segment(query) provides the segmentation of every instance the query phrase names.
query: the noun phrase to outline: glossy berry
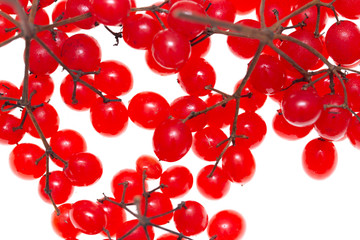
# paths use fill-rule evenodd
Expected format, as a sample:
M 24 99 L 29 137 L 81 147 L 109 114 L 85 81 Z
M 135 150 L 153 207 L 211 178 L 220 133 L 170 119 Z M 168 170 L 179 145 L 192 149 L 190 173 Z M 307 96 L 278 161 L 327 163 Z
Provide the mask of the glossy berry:
M 15 30 L 11 31 L 7 31 L 5 30 L 10 29 L 16 26 L 13 24 L 8 20 L 2 16 L 0 16 L 0 43 L 10 38 L 15 35 L 16 31 Z M 1 8 L 1 4 L 0 6 Z
M 32 105 L 36 105 L 49 101 L 53 93 L 54 89 L 54 84 L 53 80 L 50 75 L 36 75 L 32 74 L 29 76 L 28 83 L 28 96 L 32 95 L 31 99 L 31 103 Z M 20 92 L 23 92 L 23 82 L 20 88 Z
M 292 23 L 295 25 L 303 21 L 305 22 L 305 26 L 300 27 L 303 29 L 311 32 L 315 32 L 318 12 L 316 5 L 307 9 L 301 13 L 295 16 L 291 19 Z M 326 23 L 328 19 L 328 15 L 325 9 L 321 8 L 320 9 L 320 10 L 319 32 L 321 32 L 324 30 Z M 305 1 L 299 1 L 299 4 L 297 4 L 293 7 L 296 9 L 302 6 L 307 2 Z
M 88 200 L 81 200 L 74 203 L 70 212 L 70 218 L 76 228 L 77 228 L 82 232 L 89 235 L 94 235 L 100 233 L 106 225 L 106 216 L 102 208 L 98 204 Z
M 118 96 L 123 95 L 127 93 L 132 89 L 133 85 L 133 77 L 131 72 L 129 68 L 124 64 L 118 61 L 114 60 L 107 60 L 109 61 L 104 61 L 100 63 L 100 73 L 94 76 L 95 81 L 94 85 L 101 91 L 107 94 L 114 96 Z
M 147 14 L 135 14 L 129 16 L 126 20 L 123 27 L 123 38 L 126 43 L 130 46 L 136 49 L 151 49 L 152 41 L 156 33 L 158 33 L 162 28 L 158 21 L 151 16 Z
M 147 65 L 151 71 L 157 74 L 162 76 L 166 76 L 174 74 L 179 71 L 178 70 L 174 69 L 165 68 L 158 63 L 154 58 L 154 57 L 151 52 L 151 50 L 147 50 L 145 54 L 145 60 Z
M 188 94 L 194 96 L 204 96 L 210 93 L 210 90 L 204 88 L 208 86 L 214 87 L 216 80 L 216 74 L 212 66 L 205 59 L 201 58 L 197 58 L 195 59 L 190 59 L 179 72 L 178 77 L 178 81 L 182 89 Z
M 220 129 L 218 128 L 212 127 L 210 126 L 196 132 L 194 136 L 193 141 L 192 149 L 197 156 L 204 160 L 209 161 L 215 161 L 220 155 L 226 145 L 225 141 L 227 138 L 226 134 Z
M 126 18 L 130 15 L 130 1 L 128 0 L 118 0 L 114 1 L 98 0 L 91 0 L 91 12 L 95 17 L 96 20 L 100 23 L 105 25 L 116 26 L 122 24 Z
M 147 179 L 159 179 L 162 173 L 162 167 L 160 161 L 158 160 L 154 157 L 147 155 L 141 155 L 136 161 L 136 170 L 139 174 L 143 174 L 145 170 L 145 172 Z
M 219 128 L 223 128 L 233 122 L 236 105 L 236 104 L 235 100 L 231 100 L 226 103 L 218 106 L 205 114 L 208 116 L 208 125 L 214 127 Z M 206 100 L 207 107 L 210 107 L 224 100 L 223 96 L 219 94 L 211 94 Z
M 168 119 L 159 124 L 154 132 L 153 137 L 153 148 L 155 153 L 159 159 L 165 161 L 169 162 L 173 162 L 181 159 L 189 150 L 192 144 L 192 135 L 190 130 L 186 124 L 177 119 Z
M 124 199 L 125 203 L 130 203 L 134 202 L 134 197 L 137 196 L 142 195 L 143 191 L 142 175 L 131 169 L 124 169 L 115 174 L 115 175 L 112 180 L 111 184 L 111 188 L 115 198 L 118 200 L 116 201 L 121 201 L 123 197 L 124 185 L 124 184 L 128 184 L 127 185 L 126 191 Z
M 318 180 L 324 179 L 328 177 L 332 174 L 336 167 L 337 163 L 337 152 L 335 147 L 333 143 L 319 138 L 320 139 L 314 139 L 309 142 L 305 147 L 302 156 L 302 161 L 303 167 L 306 173 L 311 177 Z
M 146 91 L 147 92 L 141 92 L 137 94 L 130 100 L 128 108 L 129 112 L 129 116 L 132 121 L 137 125 L 141 127 L 149 129 L 153 129 L 157 127 L 160 123 L 168 118 L 170 113 L 170 107 L 166 99 L 159 94 L 154 92 L 150 92 Z
M 278 19 L 281 19 L 290 14 L 291 10 L 291 6 L 288 1 L 276 0 L 268 0 L 267 2 L 266 0 L 264 12 L 266 26 L 270 26 L 277 22 L 277 19 L 276 14 L 277 14 L 278 15 Z M 259 3 L 256 7 L 256 14 L 258 19 L 260 19 L 260 5 Z M 283 25 L 283 27 L 287 25 L 289 21 L 286 21 Z M 275 15 L 274 11 L 278 12 L 276 13 Z
M 241 92 L 241 96 L 243 96 L 241 99 L 240 104 L 240 108 L 246 111 L 256 111 L 262 107 L 264 105 L 267 98 L 267 95 L 261 93 L 255 89 L 254 88 L 251 84 L 252 83 L 247 82 L 245 86 Z M 241 79 L 235 86 L 234 91 L 236 91 L 240 85 L 242 81 Z
M 353 111 L 357 112 L 360 111 L 360 75 L 358 74 L 353 73 L 346 75 L 347 80 L 345 83 L 346 88 L 348 96 L 349 105 Z M 339 92 L 340 94 L 343 92 Z
M 216 167 L 214 165 L 208 165 L 200 170 L 197 176 L 197 188 L 202 195 L 209 199 L 219 199 L 223 197 L 227 194 L 230 189 L 230 182 L 227 175 L 220 167 Z M 215 171 L 211 174 L 212 171 L 214 167 L 215 167 Z
M 44 174 L 46 170 L 46 166 L 45 151 L 38 146 L 34 144 L 30 143 L 22 143 L 14 147 L 9 156 L 10 166 L 15 175 L 23 179 L 30 180 L 34 179 L 39 178 Z M 39 160 L 37 164 L 35 163 Z
M 67 0 L 66 2 L 65 11 L 64 15 L 70 17 L 68 18 L 74 17 L 91 12 L 91 4 L 90 0 Z M 95 27 L 97 23 L 96 22 L 96 18 L 93 16 L 90 17 L 85 19 L 74 23 L 76 26 L 82 29 L 90 29 Z
M 165 68 L 173 69 L 177 70 L 181 68 L 186 63 L 190 56 L 191 48 L 189 40 L 180 34 L 170 29 L 168 29 L 159 31 L 154 37 L 151 49 L 152 55 L 157 63 L 161 66 Z
M 68 166 L 64 169 L 64 173 L 68 178 L 74 186 L 87 186 L 95 183 L 102 176 L 103 170 L 102 164 L 99 158 L 94 155 L 90 153 L 83 152 L 79 152 L 72 155 L 68 158 Z
M 320 116 L 322 107 L 321 99 L 313 88 L 309 88 L 306 90 L 299 89 L 292 91 L 290 91 L 285 94 L 281 103 L 281 109 L 283 113 L 284 118 L 291 124 L 300 127 L 310 126 L 316 122 Z
M 97 71 L 101 60 L 101 50 L 99 45 L 96 39 L 92 37 L 85 34 L 75 34 L 69 38 L 65 41 L 61 50 L 61 59 L 65 65 L 69 68 L 73 70 L 80 70 L 86 72 Z
M 74 188 L 70 181 L 65 175 L 62 171 L 54 171 L 49 173 L 49 189 L 51 192 L 51 196 L 56 204 L 60 204 L 65 203 L 69 199 L 72 194 L 74 190 Z M 50 203 L 51 203 L 51 201 L 48 195 L 45 191 L 46 185 L 46 176 L 44 175 L 40 180 L 38 187 L 38 191 L 40 195 L 40 196 L 45 202 Z
M 150 218 L 155 216 L 164 215 L 162 216 L 151 219 L 151 223 L 159 225 L 163 225 L 167 223 L 171 220 L 173 216 L 173 212 L 170 211 L 174 208 L 173 207 L 169 197 L 165 196 L 163 193 L 159 192 L 154 192 L 149 195 L 149 196 L 145 202 L 145 197 L 142 197 L 140 204 L 140 206 L 141 214 L 145 215 L 145 208 L 146 210 L 146 214 L 145 216 Z
M 210 219 L 209 224 L 207 231 L 209 237 L 217 235 L 216 239 L 221 240 L 230 240 L 228 239 L 237 240 L 241 239 L 244 235 L 246 227 L 246 222 L 242 215 L 237 212 L 233 210 L 224 210 L 217 213 Z
M 115 136 L 121 134 L 126 129 L 128 122 L 128 112 L 125 106 L 122 102 L 116 100 L 117 101 L 104 102 L 103 99 L 99 97 L 90 109 L 90 119 L 93 126 L 96 131 L 105 136 Z M 115 100 L 113 97 L 112 100 Z
M 180 209 L 175 211 L 174 216 L 174 220 L 175 226 L 178 231 L 186 236 L 190 236 L 198 234 L 202 232 L 206 229 L 208 222 L 208 216 L 206 211 L 204 207 L 199 203 L 195 201 L 186 201 L 184 206 Z
M 347 131 L 347 136 L 351 144 L 355 147 L 359 149 L 360 149 L 360 122 L 357 118 L 356 116 L 353 116 L 350 121 Z
M 193 177 L 191 173 L 186 167 L 179 165 L 173 165 L 165 170 L 162 174 L 160 180 L 160 184 L 163 184 L 167 186 L 166 188 L 161 188 L 161 190 L 164 194 L 170 198 L 176 198 L 180 197 L 184 195 L 192 188 L 193 184 Z
M 183 19 L 176 17 L 174 13 L 178 11 L 182 11 L 189 15 L 200 15 L 205 16 L 205 11 L 202 5 L 193 1 L 179 1 L 171 5 L 168 16 L 167 21 L 171 29 L 179 33 L 184 36 L 189 40 L 193 39 L 200 34 L 205 30 L 206 25 L 199 23 L 192 22 L 188 20 Z
M 125 210 L 116 204 L 113 203 L 105 200 L 106 201 L 98 201 L 97 203 L 103 210 L 107 219 L 105 228 L 109 231 L 110 236 L 115 236 L 116 233 L 118 228 L 126 221 L 126 215 Z M 111 198 L 109 199 L 116 202 L 115 198 Z M 103 232 L 102 233 L 103 235 L 107 235 Z
M 231 1 L 225 0 L 215 0 L 211 1 L 211 6 L 207 9 L 206 13 L 211 17 L 216 18 L 220 20 L 227 21 L 233 23 L 235 19 L 236 13 L 236 9 L 234 5 Z
M 192 112 L 196 112 L 204 110 L 207 106 L 205 102 L 201 99 L 199 97 L 191 96 L 184 96 L 182 97 L 177 98 L 171 103 L 170 108 L 170 115 L 175 118 L 180 119 L 184 119 L 188 117 Z M 204 128 L 204 127 L 207 123 L 208 119 L 207 114 L 200 114 L 195 117 L 190 119 L 185 122 L 189 127 L 192 132 L 195 132 L 200 130 Z
M 245 146 L 249 148 L 255 148 L 260 145 L 264 138 L 267 132 L 267 128 L 266 124 L 262 118 L 256 113 L 252 112 L 245 112 L 241 114 L 238 117 L 236 124 L 236 134 L 239 135 L 244 135 L 248 138 L 239 138 L 235 139 L 236 144 L 239 145 Z M 230 128 L 230 131 L 232 131 L 232 128 Z
M 127 240 L 134 240 L 147 239 L 153 240 L 154 238 L 154 231 L 152 226 L 147 226 L 146 228 L 149 238 L 147 238 L 144 228 L 140 225 L 138 219 L 133 219 L 135 220 L 130 220 L 125 222 L 119 227 L 117 232 L 116 235 L 116 239 L 119 239 L 129 232 L 129 231 L 137 226 L 139 226 L 137 228 L 124 238 L 122 239 Z
M 51 18 L 54 23 L 57 22 L 68 19 L 69 18 L 66 11 L 65 12 L 65 8 L 67 0 L 61 0 L 63 1 L 58 1 L 53 10 Z M 61 26 L 57 27 L 57 29 L 62 30 L 60 31 L 68 32 L 68 33 L 77 31 L 80 29 L 74 24 L 68 24 Z
M 290 124 L 284 117 L 280 109 L 275 115 L 273 119 L 272 124 L 274 130 L 277 135 L 287 140 L 296 140 L 304 137 L 308 135 L 313 128 L 313 125 L 311 125 L 303 127 L 298 127 Z
M 60 215 L 57 215 L 57 213 L 55 210 L 51 215 L 51 223 L 54 230 L 60 237 L 65 238 L 69 238 L 78 236 L 80 233 L 79 229 L 75 228 L 73 224 L 70 219 L 70 215 L 69 213 L 72 208 L 72 204 L 68 203 L 66 203 L 59 206 L 58 207 L 60 211 Z
M 23 137 L 25 133 L 26 132 L 22 129 L 16 129 L 20 126 L 21 122 L 22 121 L 18 118 L 10 114 L 4 113 L 2 113 L 0 119 L 0 144 L 17 144 Z
M 18 87 L 12 83 L 8 81 L 4 80 L 0 80 L 0 93 L 2 97 L 8 97 L 18 99 L 20 99 L 21 93 Z M 3 100 L 0 100 L 0 109 L 2 108 L 6 109 L 8 107 L 3 106 L 7 101 Z M 9 101 L 7 102 L 15 104 L 17 103 L 14 101 Z
M 239 183 L 244 184 L 250 181 L 253 177 L 255 173 L 256 164 L 253 156 L 250 150 L 246 147 L 239 145 L 235 145 L 237 146 L 232 146 L 227 149 L 222 158 L 222 166 L 223 170 L 228 174 L 229 180 L 235 182 Z
M 359 43 L 360 35 L 360 30 L 356 24 L 352 22 L 347 20 L 342 20 L 339 24 L 335 23 L 329 28 L 326 35 L 325 40 L 327 51 L 332 59 L 339 64 L 351 64 L 355 62 L 360 59 L 360 49 L 356 47 Z
M 52 137 L 57 131 L 59 127 L 60 121 L 59 117 L 57 112 L 53 106 L 47 103 L 43 103 L 43 105 L 38 107 L 34 110 L 33 109 L 33 114 L 43 133 L 46 139 L 47 138 Z M 37 138 L 41 138 L 40 137 L 36 129 L 29 116 L 27 116 L 24 125 L 24 129 L 32 136 Z
M 93 105 L 96 100 L 96 93 L 87 86 L 80 82 L 76 82 L 75 94 L 75 98 L 73 98 L 74 88 L 74 81 L 72 75 L 67 75 L 63 80 L 60 86 L 60 93 L 62 98 L 66 105 L 75 110 L 81 111 L 85 111 L 89 109 Z M 91 86 L 95 85 L 94 84 L 94 80 L 92 76 L 88 75 L 85 75 L 79 78 Z

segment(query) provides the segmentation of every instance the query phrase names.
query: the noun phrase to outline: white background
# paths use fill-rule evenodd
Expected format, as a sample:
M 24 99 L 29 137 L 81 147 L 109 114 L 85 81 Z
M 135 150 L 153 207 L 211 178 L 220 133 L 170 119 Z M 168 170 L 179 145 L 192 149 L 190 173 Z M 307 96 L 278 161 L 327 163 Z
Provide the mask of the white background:
M 338 153 L 338 165 L 333 175 L 326 180 L 318 181 L 311 179 L 304 173 L 301 163 L 301 154 L 306 143 L 317 136 L 314 131 L 304 139 L 293 142 L 286 141 L 277 136 L 272 129 L 271 122 L 279 106 L 269 99 L 259 113 L 266 122 L 268 130 L 265 139 L 261 145 L 252 151 L 256 161 L 256 172 L 254 178 L 244 186 L 233 183 L 229 193 L 225 198 L 216 201 L 204 199 L 194 186 L 188 195 L 181 199 L 174 199 L 173 206 L 184 200 L 197 200 L 207 209 L 209 218 L 222 209 L 234 209 L 243 215 L 246 220 L 247 227 L 244 239 L 251 240 L 267 239 L 286 240 L 311 240 L 324 239 L 331 240 L 344 239 L 351 240 L 360 239 L 360 196 L 359 192 L 360 180 L 360 151 L 355 149 L 347 140 L 335 143 Z M 103 163 L 104 171 L 102 178 L 93 186 L 82 188 L 76 188 L 69 202 L 74 202 L 81 199 L 95 200 L 102 197 L 102 193 L 111 195 L 110 184 L 112 177 L 123 168 L 135 168 L 135 160 L 142 154 L 154 155 L 152 148 L 152 131 L 141 129 L 130 121 L 126 132 L 115 138 L 104 138 L 92 128 L 88 112 L 76 112 L 70 109 L 62 102 L 59 92 L 59 86 L 66 73 L 59 68 L 52 76 L 55 83 L 55 91 L 50 103 L 57 109 L 60 117 L 60 129 L 73 129 L 79 132 L 85 137 L 88 147 L 88 151 L 98 156 Z M 41 200 L 38 194 L 38 180 L 26 181 L 14 176 L 9 167 L 8 156 L 13 147 L 0 145 L 0 229 L 1 239 L 21 239 L 54 240 L 61 239 L 53 232 L 50 222 L 50 216 L 54 208 Z M 131 69 L 134 79 L 134 89 L 128 94 L 121 97 L 126 105 L 133 96 L 140 91 L 154 91 L 163 95 L 170 102 L 176 98 L 185 94 L 176 81 L 176 75 L 161 77 L 151 72 L 146 66 L 143 51 L 131 49 L 122 40 L 117 47 L 112 46 L 115 39 L 100 25 L 96 29 L 85 32 L 99 39 L 103 53 L 103 60 L 115 59 L 123 62 Z M 226 47 L 226 36 L 212 36 L 212 47 L 206 58 L 213 66 L 217 75 L 216 88 L 231 93 L 233 87 L 245 74 L 247 62 L 233 56 Z M 23 58 L 24 40 L 19 40 L 0 50 L 0 79 L 11 81 L 19 85 L 23 76 Z M 176 163 L 185 165 L 191 170 L 195 178 L 199 170 L 209 163 L 196 158 L 191 150 L 184 158 Z M 103 236 L 93 236 L 79 235 L 78 240 L 103 239 Z M 41 146 L 41 142 L 26 135 L 22 142 L 34 142 Z M 143 0 L 138 2 L 138 6 L 147 6 L 153 1 Z M 208 239 L 206 233 L 194 237 L 194 239 Z M 172 164 L 163 162 L 163 170 Z M 59 170 L 53 164 L 51 170 Z M 155 180 L 150 186 L 159 184 Z M 224 131 L 228 133 L 227 127 Z M 174 229 L 170 223 L 169 227 Z

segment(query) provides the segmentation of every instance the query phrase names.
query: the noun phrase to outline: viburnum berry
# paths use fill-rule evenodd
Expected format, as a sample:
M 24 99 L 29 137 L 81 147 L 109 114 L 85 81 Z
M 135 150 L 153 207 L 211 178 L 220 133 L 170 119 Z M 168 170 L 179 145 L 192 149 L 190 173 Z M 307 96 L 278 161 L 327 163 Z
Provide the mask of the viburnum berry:
M 358 74 L 353 73 L 346 75 L 346 79 L 345 84 L 348 96 L 349 105 L 351 109 L 355 112 L 356 112 L 360 111 L 360 75 Z M 341 94 L 342 92 L 338 93 Z M 340 83 L 340 82 L 341 81 L 337 82 Z
M 126 128 L 128 124 L 128 112 L 125 106 L 122 102 L 117 100 L 112 97 L 111 98 L 112 101 L 106 102 L 101 98 L 99 96 L 95 102 L 90 109 L 90 119 L 93 126 L 96 131 L 105 136 L 115 136 L 121 134 Z
M 241 145 L 234 146 L 230 146 L 225 152 L 222 158 L 222 166 L 223 170 L 228 174 L 229 180 L 235 182 L 239 183 L 244 184 L 250 181 L 253 177 L 255 173 L 256 164 L 253 155 L 249 149 Z
M 91 11 L 91 4 L 90 0 L 67 0 L 66 3 L 64 16 L 66 16 L 69 18 L 75 17 L 83 14 L 90 13 Z M 80 21 L 74 22 L 75 23 L 73 24 L 82 29 L 89 29 L 93 28 L 97 25 L 95 15 Z
M 153 148 L 155 153 L 159 159 L 165 161 L 169 162 L 173 162 L 181 159 L 189 150 L 192 144 L 192 136 L 191 132 L 189 128 L 186 124 L 181 121 L 177 119 L 167 119 L 158 125 L 154 132 L 153 137 Z
M 74 227 L 74 226 L 70 219 L 70 215 L 69 213 L 72 208 L 72 204 L 68 203 L 66 203 L 59 206 L 58 207 L 59 210 L 61 214 L 59 215 L 58 216 L 56 211 L 53 212 L 51 216 L 51 223 L 53 228 L 55 232 L 56 233 L 63 238 L 69 238 L 78 236 L 80 234 L 80 230 Z
M 335 147 L 333 143 L 324 139 L 318 138 L 319 139 L 314 139 L 309 142 L 305 147 L 302 154 L 302 161 L 303 167 L 306 173 L 311 177 L 318 180 L 324 179 L 328 177 L 332 174 L 336 167 L 337 163 L 337 152 Z
M 166 99 L 159 94 L 154 92 L 144 91 L 146 92 L 141 92 L 137 94 L 130 100 L 128 108 L 129 112 L 129 116 L 132 121 L 137 125 L 144 128 L 149 129 L 153 129 L 157 127 L 160 123 L 168 118 L 170 113 L 170 107 Z
M 359 10 L 360 6 L 360 2 L 355 0 L 337 0 L 337 1 L 333 3 L 333 5 L 338 13 L 339 13 L 346 18 L 353 19 L 359 19 L 360 15 L 360 11 Z
M 212 165 L 208 165 L 200 170 L 197 176 L 197 188 L 202 195 L 209 199 L 219 199 L 223 197 L 227 194 L 230 189 L 230 182 L 227 175 L 222 169 L 221 167 L 216 166 Z M 214 166 L 215 170 L 213 171 Z
M 10 167 L 15 174 L 16 175 L 21 178 L 30 180 L 34 179 L 39 178 L 45 173 L 46 167 L 45 151 L 38 146 L 34 144 L 30 143 L 22 143 L 14 147 L 9 156 Z
M 358 118 L 354 115 L 351 119 L 347 130 L 347 136 L 349 139 L 351 144 L 355 147 L 359 149 L 360 149 L 360 122 Z
M 118 205 L 114 203 L 107 200 L 101 200 L 96 203 L 103 209 L 103 210 L 107 219 L 105 229 L 109 232 L 110 236 L 115 236 L 116 233 L 118 229 L 126 220 L 126 214 L 124 209 Z M 110 198 L 111 201 L 117 201 L 113 198 Z M 102 230 L 102 234 L 106 236 L 106 234 Z
M 206 113 L 208 117 L 208 125 L 213 127 L 222 128 L 223 128 L 228 125 L 231 124 L 234 118 L 234 114 L 236 106 L 236 104 L 235 100 L 231 100 L 226 103 L 219 106 Z M 225 99 L 224 98 L 221 94 L 212 94 L 206 99 L 207 107 L 210 107 L 220 102 Z
M 170 115 L 175 118 L 180 119 L 184 119 L 188 117 L 192 112 L 198 112 L 203 110 L 206 109 L 207 105 L 203 100 L 198 97 L 194 96 L 181 96 L 183 97 L 176 98 L 170 105 Z M 200 130 L 204 128 L 208 121 L 208 119 L 207 114 L 200 114 L 195 117 L 190 119 L 185 122 L 189 127 L 192 132 L 195 132 Z
M 105 213 L 102 208 L 98 204 L 88 200 L 81 200 L 76 202 L 72 205 L 72 209 L 70 211 L 70 217 L 71 221 L 77 229 L 78 229 L 83 233 L 90 235 L 94 235 L 99 233 L 105 228 L 107 222 Z
M 190 171 L 186 167 L 179 165 L 173 165 L 165 170 L 162 174 L 160 180 L 160 184 L 166 185 L 168 187 L 162 188 L 161 189 L 161 190 L 164 194 L 170 198 L 176 198 L 180 197 L 184 195 L 192 188 L 193 184 L 193 177 Z
M 186 236 L 190 236 L 198 234 L 204 231 L 208 224 L 208 216 L 205 208 L 199 203 L 195 201 L 186 201 L 184 205 L 181 209 L 174 211 L 174 220 L 175 226 L 178 231 Z
M 211 45 L 211 38 L 209 37 L 205 37 L 207 38 L 200 40 L 202 41 L 196 43 L 191 46 L 191 52 L 190 59 L 197 58 L 201 58 L 205 57 L 208 53 L 210 49 Z
M 73 70 L 80 70 L 84 72 L 88 72 L 97 71 L 99 67 L 101 59 L 101 50 L 99 44 L 96 39 L 88 35 L 84 34 L 75 34 L 69 38 L 65 41 L 61 50 L 61 59 L 65 65 L 69 68 Z
M 53 80 L 50 75 L 39 75 L 31 74 L 28 79 L 28 96 L 32 95 L 31 100 L 32 105 L 37 105 L 49 101 L 53 93 L 54 89 L 54 84 Z M 20 92 L 23 92 L 23 82 L 20 87 Z
M 149 221 L 154 224 L 161 225 L 167 224 L 171 220 L 173 216 L 173 212 L 170 211 L 174 208 L 173 207 L 170 198 L 160 192 L 152 192 L 148 197 L 146 201 L 144 195 L 141 199 L 140 206 L 140 212 L 146 217 L 150 217 L 148 218 L 154 217 L 156 218 L 154 218 Z M 158 218 L 154 216 L 159 216 Z
M 216 74 L 212 66 L 205 59 L 201 58 L 194 58 L 196 59 L 191 59 L 183 66 L 179 72 L 178 77 L 178 81 L 182 89 L 188 94 L 194 96 L 204 96 L 210 93 L 210 90 L 205 88 L 206 86 L 214 87 L 216 80 Z
M 0 10 L 6 13 L 11 14 L 15 14 L 16 12 L 15 8 L 12 3 L 8 2 L 1 2 L 0 5 Z M 27 0 L 19 0 L 19 2 L 20 6 L 25 8 L 27 5 L 29 1 Z
M 162 67 L 171 69 L 178 70 L 186 63 L 190 56 L 191 48 L 189 40 L 182 35 L 170 29 L 160 30 L 154 37 L 151 49 L 152 55 L 157 63 Z
M 11 31 L 7 31 L 5 30 L 10 29 L 16 26 L 8 20 L 2 16 L 0 16 L 0 43 L 10 38 L 15 35 L 16 31 L 15 30 Z M 0 6 L 1 8 L 1 4 Z
M 245 86 L 242 90 L 241 92 L 241 96 L 243 96 L 240 101 L 240 108 L 246 111 L 256 111 L 262 107 L 264 105 L 267 98 L 267 95 L 261 93 L 255 89 L 254 88 L 251 84 L 252 83 L 247 82 Z M 234 91 L 236 91 L 240 85 L 242 81 L 241 79 L 235 86 Z
M 9 81 L 4 80 L 0 80 L 0 96 L 5 97 L 20 99 L 21 93 L 18 87 Z M 6 108 L 7 107 L 3 105 L 8 101 L 5 100 L 0 100 L 0 109 L 4 108 L 5 110 Z M 7 102 L 11 104 L 16 104 L 16 102 L 14 101 L 9 101 Z M 2 112 L 1 110 L 0 112 Z
M 230 0 L 234 5 L 236 9 L 237 13 L 241 15 L 246 14 L 253 10 L 260 5 L 260 0 L 249 1 L 245 0 Z
M 85 152 L 73 153 L 67 160 L 68 162 L 68 166 L 64 169 L 64 173 L 74 186 L 87 186 L 93 184 L 101 178 L 103 171 L 102 163 L 101 163 L 100 159 L 93 154 Z
M 264 7 L 264 15 L 266 26 L 270 26 L 277 22 L 277 19 L 281 19 L 290 14 L 291 10 L 291 5 L 288 1 L 276 0 L 267 0 Z M 256 14 L 258 19 L 260 19 L 260 4 L 256 5 Z M 289 20 L 288 20 L 282 25 L 285 26 L 288 24 Z
M 216 239 L 221 240 L 227 240 L 232 239 L 236 240 L 240 239 L 244 236 L 246 228 L 246 224 L 245 220 L 242 215 L 237 212 L 233 210 L 224 210 L 217 213 L 210 219 L 209 224 L 207 231 L 209 237 L 216 236 Z
M 96 88 L 107 94 L 114 96 L 118 96 L 123 95 L 127 93 L 132 89 L 133 85 L 133 78 L 132 74 L 130 70 L 124 63 L 114 60 L 107 60 L 109 61 L 104 61 L 100 63 L 100 72 L 94 76 L 95 81 L 94 84 Z
M 208 15 L 209 16 L 220 20 L 227 21 L 233 23 L 235 19 L 236 14 L 236 10 L 234 5 L 231 1 L 225 0 L 212 0 L 211 3 L 210 7 L 208 8 L 206 12 Z
M 137 226 L 137 228 L 124 238 L 122 239 L 130 240 L 134 240 L 147 239 L 153 240 L 155 235 L 154 231 L 152 226 L 149 225 L 145 227 L 147 231 L 145 233 L 144 227 L 140 225 L 139 221 L 136 219 L 132 220 L 126 221 L 118 228 L 118 230 L 116 234 L 116 239 L 120 239 L 127 234 L 133 229 Z
M 0 144 L 17 144 L 23 137 L 25 133 L 26 132 L 22 129 L 18 128 L 21 124 L 21 120 L 15 116 L 10 114 L 4 113 L 2 113 L 0 119 Z
M 141 155 L 136 161 L 136 170 L 139 174 L 143 174 L 145 170 L 145 172 L 147 179 L 159 179 L 162 173 L 162 167 L 160 161 L 158 160 L 154 157 L 147 155 Z
M 65 203 L 69 199 L 72 194 L 74 190 L 74 188 L 72 184 L 62 171 L 53 171 L 49 173 L 49 190 L 51 194 L 51 196 L 55 204 L 60 204 Z M 46 175 L 42 176 L 39 182 L 38 189 L 39 194 L 42 199 L 47 203 L 51 203 L 49 196 L 45 190 L 46 188 Z
M 291 20 L 293 24 L 294 25 L 298 24 L 304 21 L 305 25 L 301 26 L 300 28 L 311 32 L 315 32 L 316 28 L 318 14 L 318 10 L 316 6 L 313 6 L 303 11 L 299 14 L 293 17 Z M 319 23 L 318 32 L 322 32 L 324 29 L 326 25 L 326 23 L 328 19 L 328 15 L 325 9 L 324 8 L 320 8 L 320 16 Z M 294 9 L 299 9 L 297 8 L 301 7 L 307 3 L 307 0 L 301 0 L 303 1 L 298 1 L 296 5 L 295 4 Z
M 151 49 L 150 49 L 146 51 L 145 56 L 145 60 L 147 65 L 151 71 L 162 76 L 166 76 L 174 74 L 179 70 L 166 68 L 160 65 L 154 58 L 154 57 L 151 52 Z
M 65 7 L 67 0 L 61 0 L 63 1 L 58 1 L 54 8 L 51 16 L 53 23 L 68 19 L 67 12 L 65 11 Z M 80 29 L 74 24 L 64 24 L 66 25 L 58 26 L 57 29 L 68 33 L 77 31 Z
M 133 203 L 134 201 L 134 197 L 142 195 L 143 191 L 143 186 L 142 175 L 135 171 L 136 170 L 128 169 L 123 169 L 118 172 L 113 178 L 111 183 L 112 193 L 113 193 L 116 200 L 120 202 L 123 198 L 125 203 Z M 124 185 L 126 185 L 125 197 L 124 195 L 123 197 L 124 191 Z M 145 185 L 145 188 L 147 188 L 147 185 Z
M 91 4 L 90 10 L 92 14 L 98 22 L 105 25 L 116 26 L 124 23 L 125 19 L 130 15 L 130 1 L 128 0 L 117 0 L 113 1 L 99 0 L 90 0 L 90 4 Z

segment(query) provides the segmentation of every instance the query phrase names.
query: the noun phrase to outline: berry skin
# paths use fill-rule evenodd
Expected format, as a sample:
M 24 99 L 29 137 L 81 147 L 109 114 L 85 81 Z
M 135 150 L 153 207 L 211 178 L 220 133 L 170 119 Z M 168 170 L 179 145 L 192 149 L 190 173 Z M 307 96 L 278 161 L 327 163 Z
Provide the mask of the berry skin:
M 116 26 L 122 24 L 126 18 L 130 15 L 130 1 L 128 0 L 117 0 L 113 1 L 103 0 L 90 0 L 91 4 L 91 12 L 95 17 L 96 20 L 100 23 L 105 25 Z
M 208 177 L 209 175 L 212 171 L 214 167 L 214 165 L 208 165 L 200 170 L 197 177 L 197 187 L 200 193 L 204 196 L 209 199 L 219 199 L 223 197 L 227 194 L 230 189 L 230 182 L 228 179 L 227 175 L 220 167 L 216 167 L 214 172 L 213 172 L 211 177 Z
M 66 203 L 57 207 L 59 208 L 61 214 L 57 215 L 56 211 L 53 212 L 51 216 L 51 220 L 52 226 L 55 232 L 56 233 L 60 236 L 64 238 L 69 238 L 78 236 L 80 233 L 79 229 L 76 229 L 70 219 L 70 215 L 69 213 L 72 208 L 72 204 Z
M 246 227 L 246 223 L 242 215 L 232 210 L 224 210 L 217 213 L 210 219 L 208 228 L 207 232 L 209 237 L 217 235 L 216 239 L 221 240 L 238 240 L 242 238 L 245 232 Z
M 180 197 L 184 195 L 192 188 L 193 184 L 193 177 L 191 173 L 186 167 L 179 165 L 174 165 L 165 170 L 162 174 L 160 180 L 160 184 L 163 184 L 169 186 L 166 188 L 161 188 L 161 190 L 164 194 L 170 198 L 176 198 Z

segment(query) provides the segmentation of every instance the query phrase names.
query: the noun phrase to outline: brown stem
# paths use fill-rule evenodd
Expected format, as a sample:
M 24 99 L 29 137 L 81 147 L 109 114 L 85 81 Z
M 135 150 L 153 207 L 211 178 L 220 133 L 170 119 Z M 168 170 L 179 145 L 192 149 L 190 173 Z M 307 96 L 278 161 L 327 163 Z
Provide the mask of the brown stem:
M 15 40 L 20 38 L 23 37 L 23 33 L 22 32 L 18 34 L 0 43 L 0 47 L 2 47 L 10 43 Z
M 77 22 L 91 17 L 93 15 L 90 12 L 74 17 L 59 21 L 48 25 L 38 26 L 37 27 L 37 31 L 39 32 L 47 30 L 51 30 L 60 26 Z
M 265 0 L 261 0 L 260 5 L 260 20 L 261 28 L 265 28 L 266 26 L 264 14 L 265 4 L 266 1 Z
M 13 18 L 8 14 L 2 11 L 0 11 L 0 15 L 15 25 L 15 26 L 20 27 L 20 23 L 16 20 Z

